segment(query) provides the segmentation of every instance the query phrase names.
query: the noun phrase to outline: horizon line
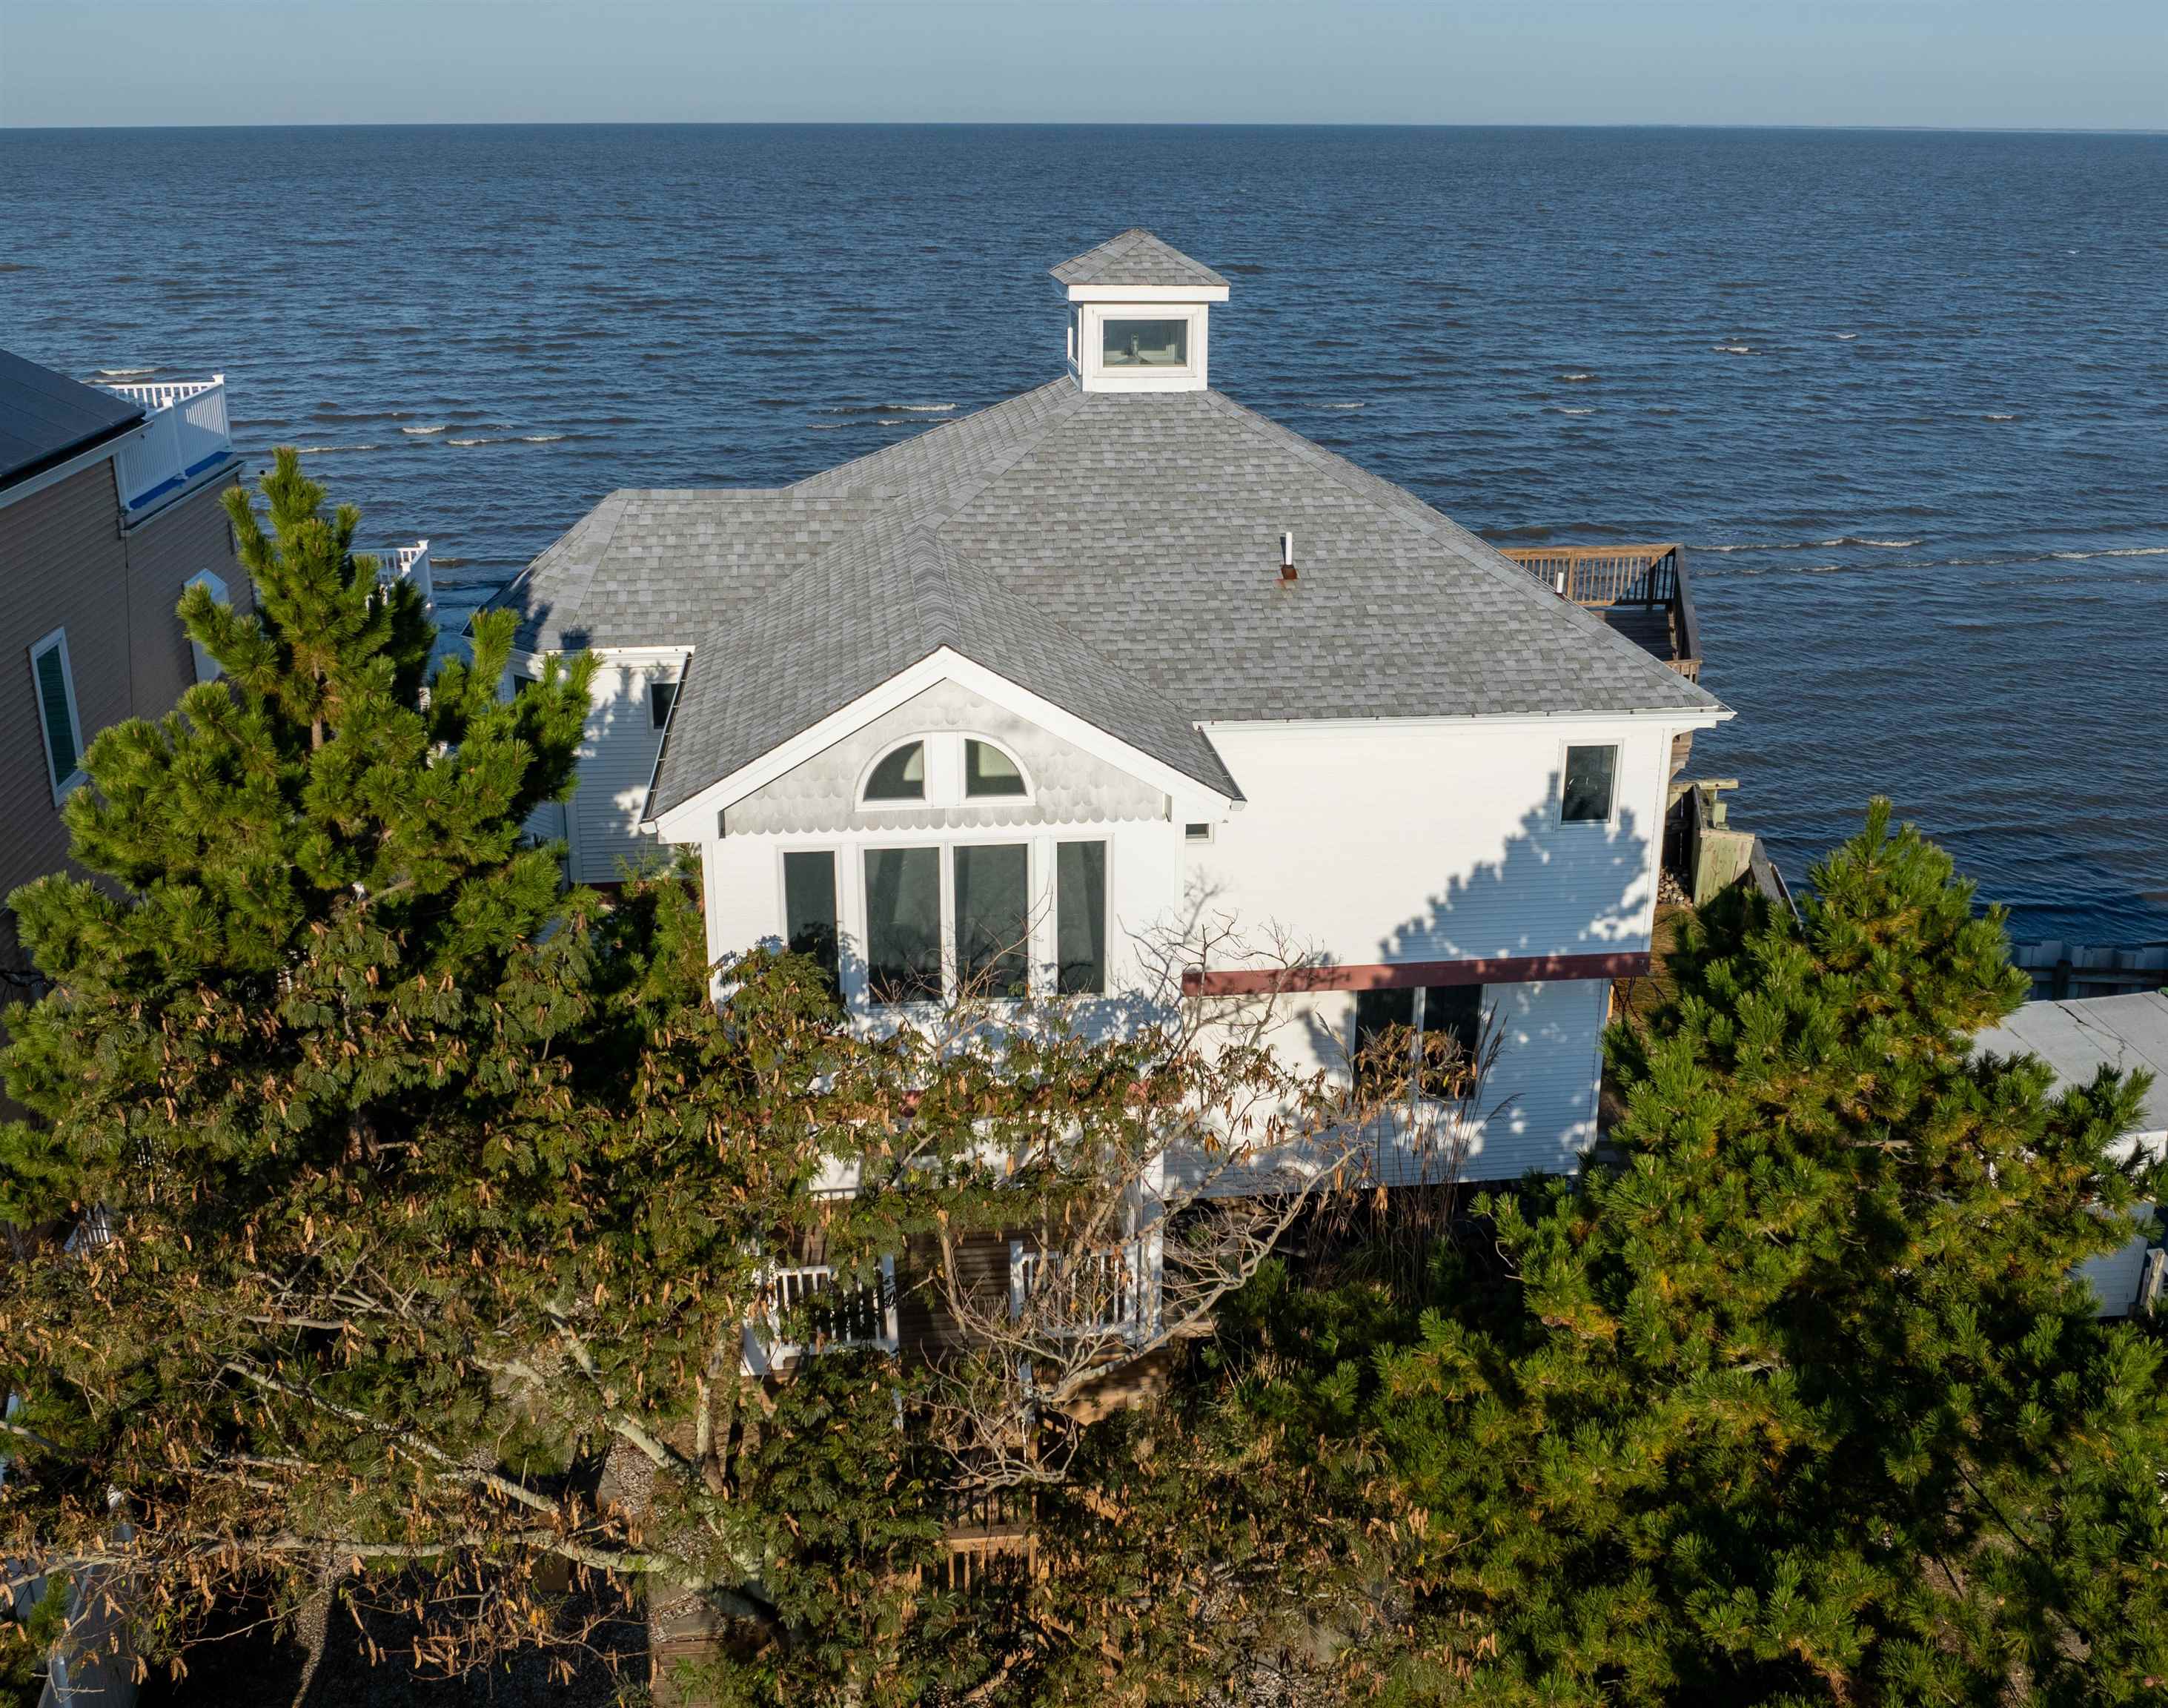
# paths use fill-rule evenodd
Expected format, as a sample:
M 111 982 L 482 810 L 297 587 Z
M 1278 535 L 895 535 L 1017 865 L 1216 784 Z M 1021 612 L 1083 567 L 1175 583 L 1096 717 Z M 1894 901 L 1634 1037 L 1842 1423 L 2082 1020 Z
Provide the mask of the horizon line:
M 65 125 L 0 123 L 0 133 L 56 133 L 183 130 L 405 130 L 456 129 L 843 129 L 1055 130 L 1085 128 L 1144 130 L 1597 130 L 1787 132 L 2168 137 L 2168 126 L 1999 125 L 1892 122 L 1847 124 L 1704 120 L 1468 121 L 1347 120 L 999 120 L 729 119 L 433 120 L 318 120 L 231 123 L 178 122 L 156 124 L 92 122 Z

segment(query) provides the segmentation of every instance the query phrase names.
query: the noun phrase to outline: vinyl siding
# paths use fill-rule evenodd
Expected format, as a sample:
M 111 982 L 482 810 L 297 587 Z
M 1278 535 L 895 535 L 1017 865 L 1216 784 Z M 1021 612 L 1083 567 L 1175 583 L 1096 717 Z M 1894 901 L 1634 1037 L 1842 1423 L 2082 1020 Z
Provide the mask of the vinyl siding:
M 656 682 L 678 680 L 683 675 L 685 652 L 603 652 L 591 690 L 592 707 L 578 758 L 578 785 L 567 812 L 571 876 L 575 882 L 613 882 L 657 855 L 656 839 L 640 832 L 663 734 L 653 727 L 648 689 Z
M 205 487 L 162 509 L 126 535 L 130 673 L 135 716 L 155 716 L 173 706 L 196 679 L 193 652 L 176 610 L 188 582 L 199 572 L 208 570 L 226 582 L 228 598 L 238 609 L 248 609 L 252 602 L 247 577 L 235 556 L 231 526 L 219 487 Z

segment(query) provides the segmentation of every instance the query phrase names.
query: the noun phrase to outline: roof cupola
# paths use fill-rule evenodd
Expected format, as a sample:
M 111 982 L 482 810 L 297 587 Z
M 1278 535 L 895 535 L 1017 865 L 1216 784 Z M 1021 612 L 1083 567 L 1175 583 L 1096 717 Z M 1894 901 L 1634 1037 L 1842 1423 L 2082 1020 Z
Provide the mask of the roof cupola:
M 1087 392 L 1199 391 L 1208 388 L 1209 307 L 1228 300 L 1229 285 L 1224 277 L 1142 229 L 1133 228 L 1049 270 L 1065 291 L 1069 304 L 1068 359 L 1071 371 Z

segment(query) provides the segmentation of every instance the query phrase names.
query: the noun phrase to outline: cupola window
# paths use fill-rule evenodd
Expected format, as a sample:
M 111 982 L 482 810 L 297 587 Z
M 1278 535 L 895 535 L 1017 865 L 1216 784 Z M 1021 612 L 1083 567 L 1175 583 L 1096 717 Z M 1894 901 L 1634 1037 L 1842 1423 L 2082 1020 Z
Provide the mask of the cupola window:
M 926 798 L 926 751 L 922 742 L 914 742 L 894 749 L 874 765 L 865 786 L 863 798 L 871 803 L 922 801 Z
M 1019 766 L 1009 755 L 993 744 L 975 739 L 967 739 L 964 745 L 964 791 L 967 798 L 1020 797 L 1028 794 L 1026 780 Z
M 1102 365 L 1106 368 L 1187 367 L 1189 323 L 1186 317 L 1163 319 L 1107 318 L 1102 322 Z

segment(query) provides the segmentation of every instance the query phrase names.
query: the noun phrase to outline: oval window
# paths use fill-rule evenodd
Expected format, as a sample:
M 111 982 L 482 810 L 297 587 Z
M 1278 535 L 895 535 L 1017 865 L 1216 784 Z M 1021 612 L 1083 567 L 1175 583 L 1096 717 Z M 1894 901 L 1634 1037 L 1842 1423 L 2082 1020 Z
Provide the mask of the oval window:
M 1010 756 L 992 744 L 969 738 L 965 743 L 965 793 L 968 797 L 1023 796 L 1028 792 L 1020 768 Z
M 925 749 L 922 742 L 914 742 L 898 748 L 883 758 L 874 769 L 866 784 L 863 798 L 869 801 L 922 801 L 925 797 Z

